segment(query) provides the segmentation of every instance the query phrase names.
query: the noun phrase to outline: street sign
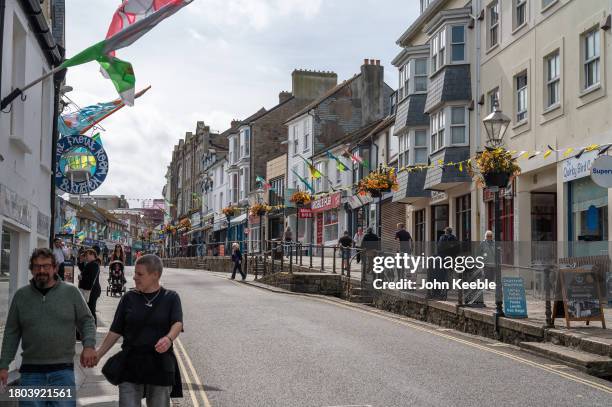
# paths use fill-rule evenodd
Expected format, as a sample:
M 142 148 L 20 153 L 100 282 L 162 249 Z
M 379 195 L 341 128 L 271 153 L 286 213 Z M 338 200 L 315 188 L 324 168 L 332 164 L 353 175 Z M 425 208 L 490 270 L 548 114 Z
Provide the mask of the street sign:
M 513 318 L 527 318 L 527 310 L 526 297 L 523 278 L 519 277 L 502 277 L 503 301 L 504 313 L 506 317 Z
M 595 184 L 605 188 L 612 188 L 612 156 L 601 156 L 596 159 L 592 164 L 591 169 L 591 178 Z

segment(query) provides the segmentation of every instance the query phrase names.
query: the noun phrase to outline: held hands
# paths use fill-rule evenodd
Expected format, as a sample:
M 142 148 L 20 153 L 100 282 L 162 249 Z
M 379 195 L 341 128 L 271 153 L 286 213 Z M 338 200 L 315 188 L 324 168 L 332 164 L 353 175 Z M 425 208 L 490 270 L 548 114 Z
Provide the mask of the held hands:
M 91 348 L 87 347 L 89 348 L 84 348 L 81 354 L 80 358 L 80 362 L 83 368 L 92 368 L 97 365 L 98 361 L 98 357 L 96 352 L 94 348 Z
M 0 386 L 3 390 L 7 384 L 8 380 L 8 369 L 0 369 Z
M 155 346 L 155 350 L 159 353 L 163 353 L 169 350 L 172 344 L 172 343 L 171 339 L 167 336 L 163 336 L 165 337 L 160 338 L 156 345 Z

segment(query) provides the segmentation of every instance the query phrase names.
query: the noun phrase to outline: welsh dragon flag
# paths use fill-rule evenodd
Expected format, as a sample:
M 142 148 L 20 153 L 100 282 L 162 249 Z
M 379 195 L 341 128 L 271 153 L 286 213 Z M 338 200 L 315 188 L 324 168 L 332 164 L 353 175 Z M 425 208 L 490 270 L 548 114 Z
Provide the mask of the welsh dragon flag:
M 86 49 L 63 63 L 60 68 L 67 68 L 94 61 L 98 61 L 105 76 L 111 80 L 126 105 L 133 106 L 135 90 L 135 75 L 131 64 L 114 56 L 114 51 L 129 46 L 157 25 L 161 21 L 175 13 L 183 7 L 189 4 L 194 0 L 124 0 L 115 13 L 108 31 L 106 39 Z

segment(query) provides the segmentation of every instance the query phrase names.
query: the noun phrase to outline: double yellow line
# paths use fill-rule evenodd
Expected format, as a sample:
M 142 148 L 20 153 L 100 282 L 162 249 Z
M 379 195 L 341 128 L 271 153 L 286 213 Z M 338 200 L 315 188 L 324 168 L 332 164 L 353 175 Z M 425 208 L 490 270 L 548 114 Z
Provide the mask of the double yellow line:
M 209 401 L 203 385 L 186 350 L 179 338 L 174 341 L 175 349 L 175 354 L 181 371 L 182 381 L 187 384 L 193 407 L 200 407 L 200 403 L 198 399 L 198 394 L 203 402 L 203 407 L 212 407 Z

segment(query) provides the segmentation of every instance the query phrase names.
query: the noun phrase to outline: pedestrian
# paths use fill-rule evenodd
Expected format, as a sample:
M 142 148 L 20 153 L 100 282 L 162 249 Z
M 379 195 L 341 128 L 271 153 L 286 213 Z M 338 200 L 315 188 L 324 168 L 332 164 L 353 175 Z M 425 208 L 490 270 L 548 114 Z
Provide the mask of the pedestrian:
M 341 251 L 341 256 L 342 262 L 341 264 L 342 270 L 348 270 L 349 266 L 350 257 L 351 251 L 352 246 L 353 248 L 354 242 L 350 236 L 348 231 L 344 231 L 343 235 L 338 241 L 338 246 Z
M 146 398 L 147 407 L 170 406 L 170 397 L 182 397 L 182 383 L 177 361 L 173 351 L 173 344 L 183 329 L 183 318 L 181 302 L 178 293 L 159 285 L 163 270 L 162 260 L 157 256 L 152 254 L 142 255 L 136 262 L 134 277 L 135 289 L 129 291 L 121 298 L 108 333 L 97 351 L 97 356 L 100 360 L 118 340 L 123 336 L 122 351 L 108 360 L 102 371 L 108 380 L 119 387 L 119 407 L 141 407 L 141 398 Z
M 238 243 L 232 243 L 232 253 L 231 258 L 234 265 L 231 277 L 232 281 L 235 279 L 236 271 L 238 271 L 242 277 L 243 282 L 246 278 L 246 272 L 242 272 L 242 254 Z
M 480 252 L 484 260 L 484 268 L 483 273 L 485 279 L 493 280 L 495 277 L 495 267 L 496 263 L 495 258 L 495 242 L 493 238 L 493 233 L 490 229 L 485 232 L 485 237 L 480 246 Z
M 459 247 L 459 243 L 451 227 L 446 227 L 444 233 L 440 237 L 437 244 L 437 248 L 438 256 L 442 257 L 442 259 L 449 257 L 453 258 L 456 257 Z M 436 269 L 434 275 L 434 279 L 441 283 L 448 282 L 450 276 L 455 271 L 452 269 L 447 269 L 443 268 Z M 431 292 L 434 299 L 447 300 L 448 290 L 444 289 L 436 289 Z
M 109 257 L 109 250 L 107 246 L 105 244 L 104 247 L 102 251 L 103 259 L 103 265 L 106 266 L 107 266 L 109 262 L 108 263 Z
M 189 257 L 195 257 L 196 255 L 197 241 L 194 236 L 191 241 L 190 243 L 188 253 L 189 251 Z
M 85 252 L 85 264 L 83 268 L 78 286 L 82 293 L 87 303 L 97 325 L 96 307 L 98 299 L 101 293 L 101 288 L 99 280 L 100 266 L 100 261 L 94 249 L 87 249 Z
M 97 363 L 95 350 L 96 334 L 94 320 L 82 296 L 77 288 L 62 281 L 58 276 L 58 264 L 52 251 L 46 248 L 34 249 L 28 265 L 32 275 L 30 284 L 17 290 L 13 296 L 4 329 L 0 359 L 0 385 L 6 386 L 8 381 L 8 369 L 15 356 L 21 341 L 22 356 L 19 385 L 35 388 L 67 386 L 75 390 L 74 360 L 75 352 L 75 333 L 78 329 L 82 334 L 83 351 L 80 356 L 80 362 L 83 367 L 94 367 Z M 62 406 L 76 406 L 76 401 L 65 401 Z M 48 405 L 43 402 L 35 405 Z
M 120 261 L 125 264 L 126 262 L 126 257 L 123 248 L 121 244 L 116 244 L 110 258 L 110 262 L 115 261 Z
M 410 254 L 412 250 L 412 238 L 409 232 L 405 228 L 405 223 L 397 223 L 397 230 L 395 236 L 395 240 L 399 241 L 399 253 L 406 253 Z
M 62 239 L 58 238 L 54 238 L 54 243 L 53 254 L 58 265 L 58 276 L 64 281 L 64 272 L 65 262 L 70 258 L 70 254 L 65 245 Z
M 289 224 L 287 224 L 283 234 L 283 240 L 285 248 L 285 255 L 289 256 L 288 255 L 290 249 L 291 251 L 292 239 L 292 232 L 291 228 Z
M 360 250 L 364 234 L 363 232 L 363 228 L 362 227 L 358 227 L 356 232 L 353 238 L 354 244 L 355 250 L 354 248 L 357 263 L 360 263 L 361 257 L 361 250 Z
M 372 228 L 368 227 L 363 237 L 361 246 L 364 257 L 364 270 L 367 272 L 373 270 L 372 260 L 377 251 L 380 250 L 380 238 L 374 233 Z

